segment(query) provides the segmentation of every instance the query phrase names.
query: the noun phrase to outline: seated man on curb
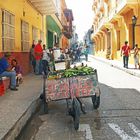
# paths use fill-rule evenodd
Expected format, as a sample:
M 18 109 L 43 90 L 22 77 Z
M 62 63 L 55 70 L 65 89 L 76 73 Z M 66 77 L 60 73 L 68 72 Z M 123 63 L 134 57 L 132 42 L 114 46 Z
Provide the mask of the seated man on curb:
M 18 65 L 18 61 L 16 59 L 12 59 L 11 63 L 12 69 L 13 70 L 16 72 L 16 86 L 19 86 L 19 83 L 20 85 L 23 81 L 22 70 L 19 64 Z
M 4 53 L 4 55 L 1 59 L 0 57 L 0 77 L 9 77 L 10 79 L 10 89 L 15 91 L 19 90 L 16 88 L 16 72 L 12 70 L 11 70 L 8 60 L 11 55 L 11 54 L 7 52 L 8 53 Z

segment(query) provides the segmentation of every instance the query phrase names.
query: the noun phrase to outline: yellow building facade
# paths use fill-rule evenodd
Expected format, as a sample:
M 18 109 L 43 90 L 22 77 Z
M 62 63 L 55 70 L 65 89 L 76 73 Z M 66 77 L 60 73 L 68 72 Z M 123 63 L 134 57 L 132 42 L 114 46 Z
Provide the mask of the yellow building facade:
M 135 16 L 137 17 L 137 22 L 135 28 L 135 43 L 138 44 L 138 45 L 140 49 L 140 40 L 139 36 L 140 32 L 140 26 L 138 26 L 140 23 L 140 0 L 94 0 L 92 8 L 94 13 L 93 27 L 93 31 L 92 38 L 94 42 L 95 46 L 95 55 L 109 59 L 114 59 L 121 60 L 120 53 L 121 48 L 125 41 L 128 41 L 131 48 L 132 50 L 133 46 L 133 42 L 132 17 Z M 134 63 L 133 60 L 133 53 L 130 58 L 130 63 Z
M 60 1 L 47 0 L 43 1 L 33 0 L 0 0 L 0 58 L 3 54 L 3 52 L 12 52 L 12 58 L 13 58 L 17 59 L 23 70 L 23 74 L 25 74 L 29 73 L 31 69 L 31 65 L 29 57 L 30 53 L 30 49 L 34 39 L 35 41 L 35 45 L 40 38 L 42 40 L 42 44 L 47 44 L 46 40 L 48 35 L 47 32 L 48 29 L 47 24 L 47 20 L 46 16 L 51 15 L 51 16 L 61 29 L 62 31 L 62 26 L 56 14 L 59 10 Z
M 0 25 L 0 37 L 1 35 L 2 39 L 0 39 L 0 51 L 7 51 L 20 52 L 18 51 L 28 52 L 32 43 L 33 40 L 43 39 L 45 43 L 45 37 L 45 16 L 41 15 L 28 1 L 24 0 L 7 0 L 5 1 L 0 1 L 0 23 L 3 23 L 1 24 Z M 25 38 L 21 36 L 25 34 Z M 24 44 L 24 43 L 27 45 L 26 47 Z M 9 41 L 8 39 L 9 37 Z
M 25 0 L 6 0 L 4 1 L 0 1 L 0 56 L 2 56 L 4 51 L 5 52 L 12 52 L 12 58 L 13 58 L 17 59 L 23 70 L 23 74 L 26 74 L 30 72 L 31 66 L 29 56 L 30 49 L 32 45 L 34 39 L 36 44 L 39 39 L 43 40 L 43 44 L 45 42 L 46 26 L 45 16 L 38 11 L 29 1 Z

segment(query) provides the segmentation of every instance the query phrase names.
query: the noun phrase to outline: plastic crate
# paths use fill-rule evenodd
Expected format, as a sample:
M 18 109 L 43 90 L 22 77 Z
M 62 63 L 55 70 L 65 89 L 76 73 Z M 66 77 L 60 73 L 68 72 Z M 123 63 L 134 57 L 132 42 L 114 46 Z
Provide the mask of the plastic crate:
M 3 96 L 5 92 L 4 84 L 2 80 L 0 80 L 0 96 Z

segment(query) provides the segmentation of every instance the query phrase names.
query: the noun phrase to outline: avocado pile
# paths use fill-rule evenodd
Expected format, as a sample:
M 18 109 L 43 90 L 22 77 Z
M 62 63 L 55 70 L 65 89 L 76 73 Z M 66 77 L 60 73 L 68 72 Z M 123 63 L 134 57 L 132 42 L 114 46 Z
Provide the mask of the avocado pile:
M 75 67 L 73 68 L 67 69 L 63 72 L 62 77 L 66 77 L 67 79 L 67 77 L 80 76 L 89 75 L 94 74 L 95 71 L 96 70 L 91 67 L 85 66 L 77 66 L 79 67 Z

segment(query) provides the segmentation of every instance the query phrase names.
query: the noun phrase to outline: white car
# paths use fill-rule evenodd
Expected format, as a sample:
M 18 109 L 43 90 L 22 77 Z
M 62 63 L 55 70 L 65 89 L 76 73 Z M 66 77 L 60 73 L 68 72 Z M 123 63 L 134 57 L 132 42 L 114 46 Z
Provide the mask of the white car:
M 54 57 L 55 61 L 58 61 L 60 57 L 61 53 L 60 49 L 58 48 L 59 49 L 54 49 Z

